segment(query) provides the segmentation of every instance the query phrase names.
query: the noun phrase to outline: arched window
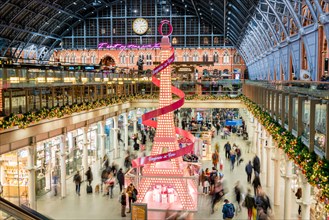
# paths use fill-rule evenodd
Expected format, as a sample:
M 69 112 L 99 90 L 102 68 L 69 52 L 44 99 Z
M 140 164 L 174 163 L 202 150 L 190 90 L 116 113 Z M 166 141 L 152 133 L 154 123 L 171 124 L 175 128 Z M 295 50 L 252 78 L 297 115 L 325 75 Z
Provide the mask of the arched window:
M 218 37 L 214 37 L 214 44 L 218 44 L 219 42 L 219 41 Z
M 241 58 L 239 54 L 235 53 L 234 56 L 234 64 L 240 64 L 240 58 Z
M 71 63 L 75 63 L 76 62 L 76 58 L 75 54 L 72 54 L 71 59 Z
M 217 50 L 215 53 L 214 51 L 213 59 L 214 63 L 219 63 L 219 58 Z
M 227 51 L 225 51 L 223 55 L 223 64 L 227 64 L 231 61 L 229 59 L 229 55 Z
M 146 65 L 152 65 L 152 55 L 151 54 L 147 54 L 146 57 Z
M 140 54 L 139 56 L 139 60 L 140 59 L 144 60 L 144 54 Z
M 130 53 L 129 58 L 129 63 L 131 64 L 135 64 L 134 59 L 135 55 L 134 57 L 134 53 Z
M 190 61 L 189 60 L 189 55 L 186 53 L 184 53 L 183 57 L 183 61 L 186 62 Z
M 203 55 L 203 62 L 208 62 L 208 55 L 209 54 L 205 53 Z
M 69 63 L 70 62 L 70 58 L 69 54 L 66 54 L 65 59 L 65 63 Z
M 123 53 L 121 53 L 119 57 L 120 62 L 121 64 L 125 64 L 126 62 L 126 55 Z
M 91 57 L 91 62 L 92 64 L 96 64 L 96 55 L 94 53 Z
M 82 54 L 81 58 L 81 62 L 82 64 L 86 64 L 86 55 L 84 54 Z
M 193 61 L 196 62 L 199 60 L 199 57 L 197 52 L 196 51 L 193 55 Z

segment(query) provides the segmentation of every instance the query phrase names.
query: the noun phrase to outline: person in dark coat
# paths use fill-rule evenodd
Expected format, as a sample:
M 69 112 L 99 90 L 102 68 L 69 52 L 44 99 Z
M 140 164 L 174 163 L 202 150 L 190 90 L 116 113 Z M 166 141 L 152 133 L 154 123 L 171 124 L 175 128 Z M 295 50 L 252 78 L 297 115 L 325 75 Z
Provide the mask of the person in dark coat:
M 120 188 L 120 192 L 121 192 L 124 185 L 124 175 L 122 171 L 122 168 L 120 168 L 117 174 L 117 178 Z
M 260 173 L 260 160 L 258 156 L 256 154 L 253 160 L 253 165 L 254 171 L 258 173 L 259 175 Z
M 248 161 L 250 162 L 246 165 L 245 170 L 247 174 L 247 179 L 248 183 L 251 183 L 251 179 L 253 167 L 252 166 L 251 161 Z
M 252 184 L 254 188 L 254 192 L 255 196 L 257 195 L 257 191 L 258 187 L 261 187 L 260 179 L 258 174 L 259 173 L 255 172 L 255 176 L 253 181 Z
M 230 156 L 231 146 L 229 142 L 227 142 L 224 146 L 225 151 L 225 155 L 227 159 L 230 159 Z
M 123 190 L 120 197 L 121 209 L 121 217 L 126 217 L 126 213 L 125 213 L 127 202 L 126 194 Z
M 91 183 L 93 180 L 93 174 L 90 167 L 88 167 L 88 169 L 85 174 L 88 182 L 89 182 L 89 185 L 91 185 Z

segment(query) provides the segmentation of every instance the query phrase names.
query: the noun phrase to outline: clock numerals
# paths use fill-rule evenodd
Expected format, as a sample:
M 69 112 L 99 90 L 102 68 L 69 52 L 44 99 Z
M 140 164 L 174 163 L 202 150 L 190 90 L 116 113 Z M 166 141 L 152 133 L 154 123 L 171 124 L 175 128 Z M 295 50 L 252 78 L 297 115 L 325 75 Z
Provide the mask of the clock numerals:
M 141 35 L 146 33 L 148 29 L 148 22 L 144 19 L 142 18 L 138 18 L 134 20 L 133 25 L 133 29 L 135 33 Z

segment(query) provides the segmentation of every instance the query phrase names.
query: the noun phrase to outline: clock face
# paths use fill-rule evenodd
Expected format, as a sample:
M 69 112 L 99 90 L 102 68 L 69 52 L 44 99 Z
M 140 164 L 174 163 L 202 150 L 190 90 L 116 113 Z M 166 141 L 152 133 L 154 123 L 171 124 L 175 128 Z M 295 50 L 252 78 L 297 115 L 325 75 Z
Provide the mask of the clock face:
M 133 29 L 135 33 L 141 35 L 146 33 L 148 29 L 148 22 L 144 19 L 142 18 L 138 18 L 134 20 L 133 25 Z

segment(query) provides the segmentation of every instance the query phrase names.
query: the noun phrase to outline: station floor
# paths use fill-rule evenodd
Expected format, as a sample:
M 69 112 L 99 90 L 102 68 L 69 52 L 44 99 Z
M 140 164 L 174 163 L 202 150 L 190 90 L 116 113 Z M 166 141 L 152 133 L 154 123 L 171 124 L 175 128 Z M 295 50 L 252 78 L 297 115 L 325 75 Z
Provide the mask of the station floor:
M 52 192 L 47 194 L 37 200 L 37 210 L 42 213 L 54 219 L 128 219 L 132 219 L 129 213 L 126 217 L 122 218 L 120 214 L 121 206 L 118 201 L 119 191 L 119 186 L 114 187 L 114 195 L 113 200 L 107 196 L 104 196 L 100 193 L 86 194 L 86 183 L 81 184 L 81 196 L 76 195 L 75 190 L 75 186 L 72 180 L 68 180 L 67 185 L 67 196 L 63 199 L 58 196 L 55 197 Z M 246 141 L 243 141 L 242 138 L 234 136 L 230 137 L 226 140 L 220 139 L 219 135 L 212 139 L 213 146 L 218 142 L 220 146 L 220 155 L 224 161 L 224 178 L 226 182 L 226 186 L 229 191 L 225 196 L 231 202 L 236 205 L 234 198 L 234 185 L 239 180 L 243 190 L 245 193 L 248 187 L 252 189 L 251 185 L 247 183 L 247 177 L 245 171 L 245 166 L 247 162 L 253 158 L 255 154 L 246 152 Z M 199 185 L 198 208 L 198 212 L 189 215 L 185 218 L 183 217 L 178 219 L 222 219 L 222 211 L 223 200 L 219 202 L 215 208 L 215 213 L 211 215 L 210 204 L 211 197 L 202 193 L 202 187 Z M 240 166 L 236 166 L 234 170 L 230 171 L 229 161 L 225 159 L 224 150 L 223 146 L 229 140 L 231 144 L 236 143 L 242 150 L 242 157 L 244 161 Z M 283 219 L 284 182 L 281 177 L 281 196 L 280 200 L 282 205 L 278 206 L 273 206 L 273 196 L 274 192 L 273 188 L 262 187 L 270 198 L 273 210 L 272 219 Z M 93 165 L 94 176 L 93 187 L 100 182 L 100 162 Z M 159 219 L 165 219 L 166 212 L 148 212 L 148 220 Z M 298 206 L 295 201 L 295 196 L 292 200 L 292 219 L 298 219 Z M 243 207 L 241 212 L 236 212 L 234 219 L 247 219 L 247 210 Z M 202 160 L 202 167 L 211 169 L 212 165 L 211 160 Z M 254 132 L 252 126 L 249 126 L 249 140 L 253 140 L 253 136 Z M 123 165 L 124 156 L 120 156 L 122 157 L 116 161 L 118 165 Z M 261 183 L 265 186 L 265 180 L 261 170 Z M 123 150 L 121 155 L 124 155 Z

